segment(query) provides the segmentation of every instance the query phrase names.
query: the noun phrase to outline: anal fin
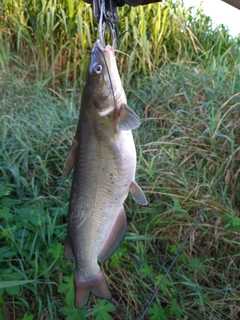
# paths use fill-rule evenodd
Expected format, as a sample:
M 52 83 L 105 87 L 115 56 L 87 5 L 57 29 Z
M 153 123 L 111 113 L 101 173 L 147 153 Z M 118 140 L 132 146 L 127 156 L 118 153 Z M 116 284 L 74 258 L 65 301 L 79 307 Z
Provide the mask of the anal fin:
M 65 160 L 64 163 L 62 176 L 63 180 L 67 180 L 66 179 L 69 175 L 72 169 L 75 164 L 77 151 L 78 144 L 77 140 L 74 140 L 71 147 L 69 154 Z
M 112 228 L 106 241 L 98 257 L 99 262 L 103 262 L 110 258 L 116 250 L 124 238 L 127 228 L 127 224 L 125 212 L 123 207 L 122 207 L 119 212 Z
M 148 202 L 144 193 L 142 190 L 135 181 L 132 181 L 131 185 L 130 186 L 130 191 L 133 198 L 135 202 L 136 202 L 142 205 L 147 205 L 148 203 Z

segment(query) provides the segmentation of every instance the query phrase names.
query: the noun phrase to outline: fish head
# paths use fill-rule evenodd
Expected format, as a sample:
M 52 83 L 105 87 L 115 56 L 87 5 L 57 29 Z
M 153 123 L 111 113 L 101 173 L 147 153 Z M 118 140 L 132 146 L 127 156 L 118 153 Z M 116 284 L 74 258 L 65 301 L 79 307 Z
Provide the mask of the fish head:
M 94 106 L 97 110 L 100 116 L 105 116 L 114 111 L 117 107 L 117 101 L 123 97 L 125 97 L 125 95 L 117 67 L 116 60 L 113 47 L 109 45 L 103 47 L 99 39 L 95 44 L 92 51 L 90 63 L 87 77 L 85 85 L 85 95 L 90 99 Z

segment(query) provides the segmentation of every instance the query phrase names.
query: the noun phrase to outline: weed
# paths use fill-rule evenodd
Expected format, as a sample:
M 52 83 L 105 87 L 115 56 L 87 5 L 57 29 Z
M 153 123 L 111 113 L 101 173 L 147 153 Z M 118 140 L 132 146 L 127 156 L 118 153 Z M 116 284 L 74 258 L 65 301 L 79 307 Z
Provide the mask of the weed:
M 22 69 L 28 69 L 24 76 L 42 81 L 54 90 L 59 85 L 66 85 L 70 82 L 75 84 L 79 77 L 83 81 L 89 55 L 86 51 L 91 50 L 93 41 L 92 37 L 97 38 L 97 25 L 93 18 L 91 9 L 86 3 L 77 1 L 66 1 L 54 0 L 35 2 L 37 1 L 13 1 L 7 0 L 2 3 L 0 14 L 0 66 L 6 73 L 10 70 L 18 74 Z M 234 40 L 229 36 L 228 31 L 224 26 L 214 29 L 210 18 L 205 16 L 201 8 L 193 15 L 191 9 L 185 10 L 180 1 L 173 4 L 170 0 L 167 4 L 155 4 L 133 8 L 126 6 L 118 10 L 120 19 L 117 29 L 118 34 L 124 30 L 130 30 L 121 39 L 120 50 L 132 56 L 130 61 L 126 55 L 119 57 L 120 62 L 128 69 L 128 83 L 133 76 L 141 74 L 147 75 L 150 70 L 155 70 L 165 62 L 169 60 L 190 61 L 194 63 L 198 61 L 206 65 L 211 61 L 216 58 L 230 68 L 239 57 L 239 40 Z M 110 41 L 109 34 L 106 41 Z
M 62 166 L 74 135 L 78 117 L 80 76 L 87 67 L 81 51 L 92 46 L 90 35 L 94 34 L 95 25 L 87 6 L 73 1 L 61 3 L 57 1 L 32 2 L 4 1 L 1 8 L 0 65 L 1 69 L 0 86 L 0 164 L 0 319 L 79 319 L 83 318 L 100 319 L 136 319 L 165 272 L 215 182 L 213 178 L 221 172 L 223 179 L 211 200 L 208 207 L 149 311 L 149 319 L 239 319 L 239 227 L 240 149 L 239 96 L 240 86 L 239 39 L 231 39 L 224 26 L 217 30 L 212 29 L 211 21 L 200 12 L 194 17 L 179 6 L 154 6 L 132 9 L 127 7 L 120 10 L 122 29 L 133 26 L 129 38 L 138 40 L 132 45 L 125 34 L 122 40 L 122 50 L 130 53 L 134 60 L 129 62 L 124 82 L 128 98 L 128 103 L 143 119 L 140 129 L 134 132 L 138 157 L 137 179 L 147 195 L 149 206 L 140 208 L 129 196 L 125 204 L 128 217 L 128 231 L 125 239 L 115 254 L 103 265 L 113 296 L 111 302 L 99 301 L 93 297 L 81 311 L 74 308 L 73 282 L 72 277 L 74 266 L 62 258 L 66 234 L 67 208 L 70 186 L 70 179 L 63 183 L 61 179 Z M 148 25 L 152 20 L 159 23 L 154 30 Z M 165 30 L 161 35 L 157 30 Z M 159 51 L 159 56 L 151 53 Z M 159 48 L 153 47 L 156 41 Z

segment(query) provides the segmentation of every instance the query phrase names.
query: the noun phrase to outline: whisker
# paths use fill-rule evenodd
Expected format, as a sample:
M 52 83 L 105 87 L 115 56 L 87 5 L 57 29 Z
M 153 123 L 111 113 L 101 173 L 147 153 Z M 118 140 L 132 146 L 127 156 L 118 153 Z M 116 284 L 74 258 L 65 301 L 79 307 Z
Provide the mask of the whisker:
M 91 53 L 93 51 L 89 50 L 85 49 L 87 50 L 77 50 L 77 52 L 90 52 Z
M 116 39 L 113 44 L 114 49 L 115 48 L 117 43 L 125 33 L 129 31 L 129 29 L 127 29 L 123 31 Z
M 117 57 L 115 55 L 115 58 L 119 64 L 120 64 L 124 71 L 124 69 L 125 69 L 123 65 Z
M 124 52 L 116 49 L 113 51 L 124 54 L 125 55 L 131 59 L 132 61 L 133 59 L 131 56 Z

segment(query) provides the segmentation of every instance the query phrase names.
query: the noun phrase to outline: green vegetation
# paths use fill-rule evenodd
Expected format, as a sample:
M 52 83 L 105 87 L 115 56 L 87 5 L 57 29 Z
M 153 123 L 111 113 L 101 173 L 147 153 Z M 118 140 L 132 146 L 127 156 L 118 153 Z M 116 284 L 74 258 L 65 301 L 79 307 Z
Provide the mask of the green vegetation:
M 143 119 L 141 127 L 134 132 L 138 156 L 137 180 L 145 191 L 149 201 L 148 207 L 140 207 L 129 197 L 126 203 L 129 228 L 125 239 L 112 258 L 103 264 L 114 299 L 109 302 L 92 297 L 88 305 L 79 311 L 74 308 L 73 276 L 74 264 L 62 258 L 66 234 L 67 211 L 71 178 L 63 183 L 61 177 L 63 161 L 67 154 L 76 129 L 82 85 L 91 47 L 96 38 L 96 24 L 87 5 L 73 1 L 20 1 L 3 0 L 0 6 L 0 229 L 0 319 L 14 320 L 51 319 L 136 319 L 164 274 L 181 243 L 220 175 L 222 179 L 198 225 L 148 312 L 148 319 L 172 320 L 193 319 L 239 319 L 240 244 L 240 39 L 231 39 L 226 28 L 213 29 L 210 19 L 199 10 L 195 16 L 180 5 L 153 5 L 131 9 L 127 7 L 120 10 L 121 23 L 118 27 L 118 33 L 131 26 L 129 33 L 124 35 L 117 48 L 133 58 L 116 53 L 124 68 L 121 72 L 129 103 Z
M 20 0 L 16 1 L 6 0 L 1 0 L 0 15 L 0 66 L 6 72 L 14 72 L 22 76 L 37 79 L 45 84 L 49 84 L 53 88 L 60 86 L 67 86 L 70 81 L 76 84 L 79 79 L 83 80 L 89 55 L 85 50 L 91 50 L 93 44 L 97 38 L 97 25 L 87 4 L 82 1 L 72 0 Z M 200 10 L 193 16 L 191 10 L 186 11 L 180 3 L 174 4 L 170 1 L 163 6 L 158 5 L 140 6 L 136 8 L 124 7 L 119 9 L 120 22 L 117 26 L 117 35 L 128 29 L 118 45 L 118 49 L 131 56 L 131 60 L 125 55 L 120 55 L 119 60 L 126 68 L 127 79 L 130 80 L 134 74 L 146 74 L 151 70 L 155 70 L 170 58 L 175 61 L 186 60 L 206 64 L 217 57 L 224 59 L 226 67 L 232 65 L 239 57 L 239 41 L 233 41 L 229 35 L 226 28 L 222 26 L 217 30 L 213 30 L 211 20 Z

